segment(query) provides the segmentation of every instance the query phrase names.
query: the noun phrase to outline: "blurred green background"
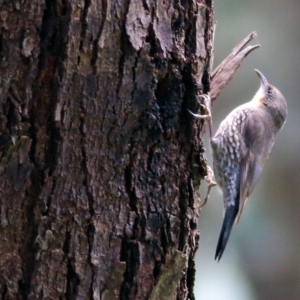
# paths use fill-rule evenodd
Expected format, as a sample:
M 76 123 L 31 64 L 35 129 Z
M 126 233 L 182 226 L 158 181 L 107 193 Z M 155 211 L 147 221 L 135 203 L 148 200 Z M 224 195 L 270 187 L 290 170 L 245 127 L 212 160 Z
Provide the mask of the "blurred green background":
M 251 99 L 259 87 L 259 79 L 254 71 L 255 67 L 264 74 L 270 83 L 276 86 L 284 95 L 288 105 L 288 115 L 287 122 L 278 137 L 270 157 L 258 182 L 244 209 L 240 223 L 234 227 L 224 255 L 219 263 L 214 261 L 215 250 L 223 218 L 223 204 L 220 192 L 215 187 L 208 202 L 201 212 L 199 226 L 201 237 L 196 260 L 197 270 L 195 293 L 197 300 L 265 300 L 300 299 L 300 127 L 300 84 L 299 80 L 300 70 L 300 1 L 290 0 L 214 0 L 215 18 L 217 24 L 215 39 L 215 67 L 229 54 L 233 47 L 251 32 L 256 31 L 258 36 L 251 44 L 260 44 L 261 48 L 256 50 L 248 56 L 235 76 L 214 104 L 212 109 L 213 119 L 213 131 L 215 132 L 221 121 L 233 108 Z M 211 153 L 207 133 L 205 134 L 208 163 L 212 166 Z M 201 190 L 204 196 L 206 190 L 203 183 Z

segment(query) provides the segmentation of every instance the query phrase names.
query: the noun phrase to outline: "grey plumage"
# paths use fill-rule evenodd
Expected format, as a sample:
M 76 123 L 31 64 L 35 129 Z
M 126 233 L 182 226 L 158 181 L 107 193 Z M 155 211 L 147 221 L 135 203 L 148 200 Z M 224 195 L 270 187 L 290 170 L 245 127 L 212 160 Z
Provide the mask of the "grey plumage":
M 263 168 L 265 162 L 269 156 L 273 146 L 277 134 L 282 127 L 286 120 L 287 114 L 287 107 L 285 99 L 278 89 L 268 83 L 264 75 L 260 71 L 255 70 L 259 77 L 261 82 L 260 88 L 255 95 L 252 100 L 234 109 L 221 123 L 215 135 L 211 140 L 211 145 L 213 152 L 213 166 L 215 178 L 223 193 L 223 198 L 225 214 L 216 250 L 215 259 L 220 260 L 223 254 L 230 235 L 233 224 L 239 221 L 246 200 L 251 193 Z M 202 119 L 211 119 L 211 118 L 210 108 L 206 107 L 207 115 L 200 115 L 189 112 L 194 116 Z M 209 98 L 206 94 L 203 97 L 207 104 Z M 210 120 L 209 125 L 211 129 L 211 120 Z
M 277 133 L 282 127 L 286 119 L 287 113 L 287 106 L 284 98 L 278 89 L 269 84 L 263 74 L 257 70 L 255 70 L 260 78 L 261 82 L 260 88 L 252 100 L 234 109 L 222 122 L 214 137 L 210 140 L 213 152 L 213 167 L 216 180 L 218 184 L 222 189 L 225 212 L 224 219 L 216 251 L 215 259 L 220 260 L 227 244 L 233 224 L 238 222 L 242 212 L 246 199 L 251 193 L 267 159 L 273 146 Z

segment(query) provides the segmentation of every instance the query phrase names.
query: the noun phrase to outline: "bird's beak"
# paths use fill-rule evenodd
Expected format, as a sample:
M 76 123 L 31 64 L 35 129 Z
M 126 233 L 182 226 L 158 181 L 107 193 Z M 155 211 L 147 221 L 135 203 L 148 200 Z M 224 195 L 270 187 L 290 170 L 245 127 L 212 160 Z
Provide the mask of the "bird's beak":
M 256 68 L 255 71 L 259 77 L 261 82 L 261 87 L 266 87 L 268 84 L 268 82 L 264 75 L 258 70 Z

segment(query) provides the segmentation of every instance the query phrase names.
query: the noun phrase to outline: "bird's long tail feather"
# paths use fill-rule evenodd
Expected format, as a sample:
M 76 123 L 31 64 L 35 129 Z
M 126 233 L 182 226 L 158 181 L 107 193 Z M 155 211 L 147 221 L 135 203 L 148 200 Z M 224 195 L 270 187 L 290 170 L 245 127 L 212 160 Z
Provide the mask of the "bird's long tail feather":
M 223 254 L 229 238 L 232 228 L 238 212 L 239 208 L 238 203 L 237 204 L 233 206 L 229 206 L 226 210 L 226 211 L 222 227 L 217 246 L 216 250 L 215 259 L 219 261 L 221 258 Z

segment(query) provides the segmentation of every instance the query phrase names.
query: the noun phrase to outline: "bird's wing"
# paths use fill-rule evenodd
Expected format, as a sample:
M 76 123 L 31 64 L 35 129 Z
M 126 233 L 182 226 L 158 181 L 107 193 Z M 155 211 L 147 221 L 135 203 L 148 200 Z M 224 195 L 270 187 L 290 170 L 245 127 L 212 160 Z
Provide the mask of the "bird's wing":
M 264 158 L 266 151 L 265 147 L 268 147 L 268 141 L 265 140 L 270 138 L 266 132 L 263 120 L 260 116 L 254 113 L 247 117 L 245 121 L 241 126 L 240 130 L 241 146 L 240 189 L 240 193 L 239 210 L 236 218 L 235 223 L 238 223 L 245 203 L 247 199 L 251 193 L 263 168 Z

